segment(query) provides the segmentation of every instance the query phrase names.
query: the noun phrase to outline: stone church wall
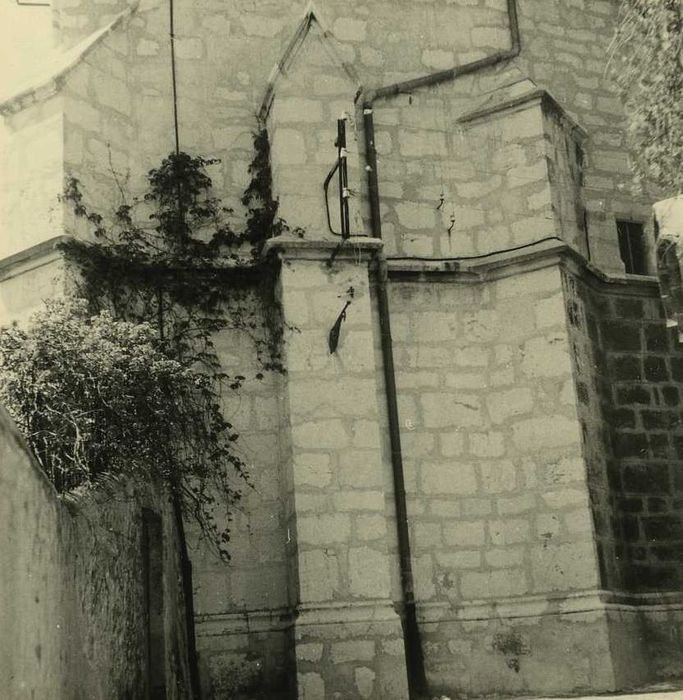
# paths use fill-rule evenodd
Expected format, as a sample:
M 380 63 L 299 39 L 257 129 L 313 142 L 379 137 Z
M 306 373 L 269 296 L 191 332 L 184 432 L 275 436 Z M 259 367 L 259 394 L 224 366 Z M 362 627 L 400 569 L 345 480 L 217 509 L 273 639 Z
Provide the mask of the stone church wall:
M 576 415 L 576 398 L 560 268 L 549 266 L 485 282 L 463 282 L 456 274 L 438 273 L 411 280 L 409 273 L 399 273 L 391 288 L 398 389 L 418 605 L 428 677 L 434 688 L 452 692 L 554 692 L 563 687 L 610 687 L 612 683 L 607 626 L 598 605 L 591 613 L 581 612 L 580 598 L 599 586 L 580 430 Z
M 288 577 L 287 562 L 288 533 L 285 502 L 286 476 L 281 465 L 282 440 L 280 418 L 283 376 L 276 372 L 265 372 L 257 360 L 253 341 L 245 331 L 227 329 L 216 336 L 214 342 L 219 358 L 226 370 L 238 372 L 248 378 L 237 394 L 227 391 L 224 398 L 226 414 L 240 436 L 237 446 L 247 464 L 251 485 L 236 483 L 243 491 L 243 497 L 235 509 L 231 523 L 230 562 L 225 564 L 201 542 L 191 545 L 195 590 L 196 633 L 203 691 L 207 697 L 231 697 L 238 692 L 253 692 L 256 687 L 265 688 L 276 697 L 278 692 L 285 692 L 290 682 L 291 664 L 289 659 L 292 593 Z M 253 313 L 260 337 L 269 331 L 259 328 L 267 314 L 261 298 L 254 292 L 246 302 Z M 253 378 L 260 372 L 264 373 L 262 381 Z
M 650 202 L 630 189 L 622 110 L 603 68 L 618 5 L 612 0 L 554 0 L 540 4 L 534 0 L 518 0 L 522 52 L 515 61 L 432 87 L 379 100 L 374 104 L 387 252 L 431 256 L 467 254 L 532 236 L 555 234 L 554 218 L 561 217 L 567 239 L 579 246 L 572 229 L 583 223 L 572 208 L 559 207 L 551 214 L 535 159 L 546 156 L 542 141 L 535 144 L 536 155 L 504 145 L 509 136 L 532 136 L 543 131 L 539 124 L 511 122 L 501 134 L 482 125 L 481 148 L 473 148 L 471 129 L 459 125 L 458 118 L 480 107 L 493 94 L 528 78 L 553 95 L 574 119 L 591 134 L 586 146 L 583 183 L 592 256 L 605 270 L 620 271 L 614 215 L 647 223 Z M 251 141 L 270 75 L 303 18 L 304 2 L 217 5 L 175 0 L 175 18 L 178 107 L 181 149 L 223 158 L 213 174 L 219 191 L 240 209 L 238 197 L 248 181 L 247 169 L 252 156 Z M 99 202 L 103 183 L 111 181 L 111 166 L 131 185 L 174 148 L 168 6 L 156 0 L 145 0 L 130 17 L 124 17 L 67 76 L 61 89 L 69 104 L 65 105 L 65 170 L 77 172 Z M 511 38 L 505 0 L 461 4 L 432 2 L 396 10 L 393 2 L 366 4 L 358 0 L 313 8 L 323 26 L 318 40 L 331 44 L 365 91 L 467 62 L 509 48 Z M 58 5 L 56 15 L 70 26 L 67 44 L 112 20 L 128 3 L 110 4 L 95 23 L 91 2 Z M 312 119 L 321 103 L 328 103 L 339 86 L 332 80 L 310 84 L 303 104 Z M 504 217 L 476 201 L 500 186 L 505 192 L 497 198 L 505 212 L 529 199 L 529 208 Z M 319 158 L 333 162 L 332 135 L 328 144 L 315 142 Z M 570 185 L 564 172 L 557 184 Z M 364 183 L 359 182 L 358 195 L 363 197 Z M 443 192 L 445 203 L 437 210 Z
M 528 250 L 489 267 L 473 260 L 441 263 L 439 257 L 484 256 L 558 235 L 605 272 L 622 275 L 614 217 L 647 222 L 650 202 L 630 189 L 622 110 L 605 75 L 606 54 L 617 9 L 615 0 L 518 0 L 521 55 L 484 71 L 373 101 L 384 250 L 390 256 L 427 258 L 390 261 L 389 288 L 418 616 L 428 677 L 434 690 L 476 693 L 606 690 L 681 671 L 681 661 L 668 651 L 680 633 L 674 590 L 681 584 L 679 470 L 683 449 L 677 436 L 682 375 L 677 348 L 664 329 L 651 281 L 607 284 L 600 275 Z M 301 250 L 293 246 L 279 283 L 287 316 L 288 373 L 246 382 L 238 397 L 225 394 L 226 414 L 238 430 L 253 482 L 232 519 L 231 563 L 223 564 L 199 542 L 192 543 L 197 641 L 204 694 L 215 699 L 264 687 L 274 698 L 295 692 L 318 699 L 343 681 L 359 697 L 380 697 L 389 682 L 403 683 L 401 642 L 395 610 L 401 600 L 390 458 L 376 292 L 371 279 L 359 326 L 350 315 L 337 358 L 324 345 L 348 278 L 365 291 L 365 253 L 339 255 L 345 273 L 327 272 L 320 261 L 333 249 L 314 244 L 325 237 L 321 177 L 335 159 L 333 119 L 356 100 L 355 135 L 362 144 L 361 105 L 373 89 L 508 50 L 512 38 L 506 0 L 416 3 L 396 11 L 396 2 L 226 2 L 175 0 L 178 145 L 189 153 L 222 158 L 209 168 L 217 194 L 235 207 L 235 224 L 243 224 L 240 196 L 248 182 L 254 133 L 262 124 L 267 90 L 275 191 L 290 226 L 307 225 Z M 35 179 L 37 206 L 58 195 L 64 174 L 81 178 L 88 203 L 103 214 L 120 202 L 118 191 L 141 192 L 145 173 L 175 148 L 168 1 L 142 0 L 130 14 L 121 0 L 98 12 L 90 1 L 57 1 L 55 22 L 64 44 L 72 47 L 97 28 L 106 32 L 59 81 L 59 119 L 37 93 L 3 108 L 11 151 L 22 152 L 27 133 L 64 134 L 60 168 L 44 157 L 16 176 L 16 193 Z M 46 264 L 15 258 L 0 269 L 0 311 L 7 321 L 30 310 L 49 292 L 57 257 L 44 249 Z M 228 329 L 215 340 L 221 361 L 248 377 L 258 372 L 253 343 L 244 333 Z M 31 229 L 28 246 L 66 232 L 85 233 L 62 211 Z M 351 188 L 367 234 L 371 232 L 362 148 Z M 297 31 L 306 31 L 304 48 L 282 69 Z M 22 214 L 10 212 L 1 223 L 14 231 Z M 365 615 L 373 616 L 372 634 L 360 634 Z M 336 624 L 348 638 L 329 637 Z
M 680 518 L 681 478 L 681 454 L 677 447 L 681 441 L 680 391 L 683 378 L 681 371 L 681 350 L 673 331 L 666 328 L 657 287 L 645 281 L 626 290 L 617 285 L 604 285 L 599 289 L 584 282 L 574 282 L 568 309 L 570 322 L 589 334 L 595 371 L 582 382 L 579 405 L 589 403 L 589 392 L 599 401 L 600 419 L 593 423 L 600 430 L 593 441 L 602 444 L 604 462 L 600 470 L 608 481 L 602 484 L 613 492 L 611 504 L 613 515 L 608 517 L 608 509 L 602 508 L 599 531 L 612 531 L 617 560 L 625 570 L 621 573 L 604 571 L 605 586 L 635 593 L 675 590 L 681 586 L 681 541 L 683 537 Z

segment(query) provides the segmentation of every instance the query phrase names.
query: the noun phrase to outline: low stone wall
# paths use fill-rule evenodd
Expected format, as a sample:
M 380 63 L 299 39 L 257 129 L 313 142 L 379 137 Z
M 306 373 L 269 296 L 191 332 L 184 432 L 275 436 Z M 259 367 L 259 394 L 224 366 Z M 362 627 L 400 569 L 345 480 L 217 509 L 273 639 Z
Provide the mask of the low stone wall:
M 112 488 L 63 503 L 48 482 L 5 412 L 0 408 L 0 593 L 3 599 L 0 608 L 0 686 L 5 697 L 15 700 L 65 700 L 146 697 L 149 691 L 164 685 L 167 698 L 191 699 L 183 600 L 180 585 L 176 532 L 165 500 L 152 494 L 135 498 L 128 488 Z

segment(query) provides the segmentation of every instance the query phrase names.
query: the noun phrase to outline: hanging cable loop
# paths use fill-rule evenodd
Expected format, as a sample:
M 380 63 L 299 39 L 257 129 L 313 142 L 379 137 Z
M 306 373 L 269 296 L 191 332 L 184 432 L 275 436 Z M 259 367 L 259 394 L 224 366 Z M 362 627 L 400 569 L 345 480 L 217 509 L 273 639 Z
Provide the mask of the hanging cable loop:
M 337 137 L 335 143 L 337 150 L 337 160 L 325 179 L 323 185 L 327 223 L 329 231 L 336 236 L 340 236 L 344 241 L 351 236 L 350 230 L 349 199 L 352 193 L 348 185 L 348 170 L 347 166 L 348 154 L 346 146 L 346 118 L 339 118 L 337 122 Z M 334 230 L 331 220 L 329 202 L 329 185 L 336 172 L 338 175 L 338 191 L 340 215 L 340 231 Z

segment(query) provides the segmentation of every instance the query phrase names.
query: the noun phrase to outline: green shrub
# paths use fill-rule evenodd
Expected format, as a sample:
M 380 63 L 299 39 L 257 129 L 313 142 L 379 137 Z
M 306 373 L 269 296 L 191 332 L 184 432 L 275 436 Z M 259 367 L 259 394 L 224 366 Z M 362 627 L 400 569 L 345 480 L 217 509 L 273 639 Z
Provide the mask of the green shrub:
M 228 532 L 219 532 L 214 523 L 215 496 L 219 494 L 226 509 L 239 495 L 239 482 L 245 479 L 244 467 L 232 446 L 236 436 L 231 426 L 223 417 L 214 389 L 214 375 L 203 370 L 200 364 L 169 356 L 153 325 L 117 320 L 106 310 L 92 316 L 85 300 L 49 301 L 45 310 L 33 316 L 26 330 L 15 326 L 0 330 L 0 401 L 4 404 L 31 446 L 36 458 L 58 491 L 63 492 L 92 484 L 103 474 L 120 474 L 142 482 L 165 483 L 179 500 L 186 515 L 193 515 L 221 548 L 225 547 Z

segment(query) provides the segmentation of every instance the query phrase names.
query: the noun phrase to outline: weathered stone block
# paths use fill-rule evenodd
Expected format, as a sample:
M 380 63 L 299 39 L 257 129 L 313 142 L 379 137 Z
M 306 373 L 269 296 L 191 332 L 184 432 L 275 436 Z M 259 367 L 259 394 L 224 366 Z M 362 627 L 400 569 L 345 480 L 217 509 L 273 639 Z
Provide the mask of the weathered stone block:
M 376 648 L 374 641 L 364 640 L 354 640 L 350 641 L 344 641 L 332 643 L 330 652 L 332 661 L 337 664 L 355 661 L 370 661 L 374 660 Z
M 528 520 L 518 518 L 516 519 L 510 518 L 503 520 L 496 520 L 490 521 L 488 525 L 490 538 L 492 543 L 497 546 L 502 546 L 530 541 L 530 524 Z
M 330 462 L 330 455 L 322 453 L 305 453 L 296 456 L 295 460 L 295 480 L 302 485 L 308 485 L 320 488 L 329 485 L 332 479 L 332 468 Z
M 322 677 L 317 673 L 306 673 L 297 675 L 298 696 L 299 700 L 321 700 L 325 698 L 325 684 Z
M 545 417 L 531 418 L 520 421 L 513 425 L 513 441 L 520 450 L 527 452 L 535 452 L 542 443 L 546 448 L 567 447 L 580 444 L 580 434 L 578 422 L 562 415 L 552 415 Z
M 300 588 L 300 597 L 303 602 L 314 602 L 332 600 L 339 591 L 341 586 L 338 559 L 334 550 L 326 549 L 304 551 L 299 554 Z
M 349 591 L 351 596 L 356 597 L 374 598 L 379 599 L 388 597 L 390 592 L 389 575 L 389 565 L 386 553 L 365 546 L 350 548 L 348 553 L 349 563 Z
M 469 443 L 469 449 L 471 454 L 478 457 L 499 457 L 505 454 L 505 442 L 503 433 L 491 431 L 487 433 L 470 433 L 468 437 Z
M 526 388 L 517 388 L 493 393 L 486 399 L 486 403 L 491 420 L 495 424 L 499 424 L 504 422 L 513 417 L 530 413 L 534 405 L 533 395 L 530 389 Z
M 590 542 L 553 545 L 549 544 L 543 547 L 533 549 L 531 556 L 531 569 L 534 592 L 580 590 L 599 585 L 597 565 Z
M 469 495 L 477 492 L 477 480 L 474 465 L 449 462 L 424 462 L 421 467 L 421 483 L 422 491 L 427 494 L 448 494 Z
M 426 393 L 421 396 L 421 402 L 425 427 L 429 428 L 452 427 L 475 427 L 483 424 L 483 419 L 479 397 L 464 394 L 440 393 Z
M 518 567 L 504 570 L 496 570 L 484 572 L 464 572 L 461 576 L 460 589 L 464 600 L 471 600 L 497 598 L 502 598 L 525 594 L 528 590 L 528 585 L 524 571 Z
M 376 673 L 368 667 L 360 667 L 355 669 L 354 670 L 354 675 L 356 687 L 361 697 L 365 699 L 369 698 L 374 694 Z
M 493 461 L 483 462 L 477 465 L 480 477 L 483 492 L 492 494 L 515 490 L 517 479 L 517 471 L 513 462 L 508 460 Z
M 316 100 L 298 97 L 287 97 L 278 99 L 275 105 L 273 117 L 277 123 L 317 123 L 322 122 L 323 118 L 322 113 L 322 103 Z
M 333 28 L 334 35 L 340 40 L 345 41 L 352 41 L 357 42 L 364 41 L 366 37 L 366 31 L 367 21 L 346 17 L 338 18 L 334 23 Z
M 482 545 L 485 543 L 486 537 L 485 524 L 481 521 L 456 521 L 443 524 L 443 534 L 445 543 L 454 546 L 463 548 Z
M 342 512 L 347 511 L 366 511 L 383 512 L 384 508 L 384 492 L 375 490 L 365 490 L 355 489 L 339 493 L 335 493 L 332 498 L 335 510 Z
M 320 515 L 300 517 L 297 521 L 297 529 L 299 541 L 303 544 L 321 545 L 347 542 L 350 534 L 350 517 L 345 514 L 322 514 Z

